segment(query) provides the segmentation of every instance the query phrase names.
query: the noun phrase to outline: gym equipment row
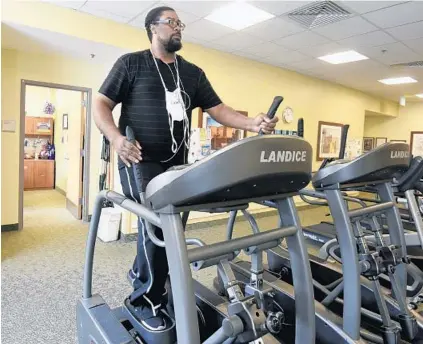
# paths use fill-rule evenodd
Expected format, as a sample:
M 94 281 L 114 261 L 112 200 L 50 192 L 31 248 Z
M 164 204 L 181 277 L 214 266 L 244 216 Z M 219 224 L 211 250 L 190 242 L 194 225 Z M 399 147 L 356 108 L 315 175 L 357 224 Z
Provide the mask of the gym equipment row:
M 394 195 L 395 183 L 413 167 L 408 145 L 404 143 L 387 143 L 350 161 L 341 159 L 324 162 L 318 172 L 312 175 L 312 147 L 303 137 L 303 125 L 299 125 L 298 136 L 258 135 L 235 142 L 193 164 L 172 168 L 151 180 L 144 191 L 138 186 L 141 205 L 113 191 L 102 190 L 97 196 L 87 241 L 82 296 L 77 304 L 77 329 L 79 344 L 156 343 L 210 344 L 215 343 L 294 343 L 299 344 L 330 343 L 417 343 L 423 339 L 423 319 L 418 298 L 423 284 L 412 283 L 414 298 L 409 296 L 409 275 L 414 282 L 422 271 L 407 257 L 407 243 L 402 220 Z M 169 264 L 167 329 L 153 332 L 137 321 L 125 304 L 112 310 L 100 294 L 93 294 L 92 288 L 94 253 L 99 220 L 104 200 L 108 200 L 145 220 L 147 233 L 154 244 L 165 247 Z M 326 259 L 309 254 L 294 199 L 298 195 L 321 198 L 330 209 L 336 234 L 328 248 Z M 227 240 L 207 245 L 199 239 L 185 239 L 185 227 L 190 211 L 229 213 Z M 279 220 L 274 229 L 261 231 L 247 207 L 254 202 L 277 210 Z M 373 204 L 359 200 L 361 207 L 349 209 L 347 191 L 371 189 L 379 200 Z M 191 269 L 197 270 L 216 266 L 215 288 L 211 289 L 192 277 Z M 239 238 L 232 238 L 237 212 L 242 212 L 251 226 L 252 234 Z M 283 98 L 278 96 L 274 100 L 267 115 L 273 117 Z M 151 228 L 151 224 L 162 228 L 164 240 L 158 240 Z M 345 150 L 347 127 L 343 133 L 341 150 Z M 135 140 L 130 127 L 126 131 L 128 139 Z M 240 260 L 241 251 L 248 256 L 248 260 Z M 135 175 L 140 173 L 134 164 Z M 313 190 L 305 189 L 311 183 Z M 264 253 L 268 263 L 264 265 Z

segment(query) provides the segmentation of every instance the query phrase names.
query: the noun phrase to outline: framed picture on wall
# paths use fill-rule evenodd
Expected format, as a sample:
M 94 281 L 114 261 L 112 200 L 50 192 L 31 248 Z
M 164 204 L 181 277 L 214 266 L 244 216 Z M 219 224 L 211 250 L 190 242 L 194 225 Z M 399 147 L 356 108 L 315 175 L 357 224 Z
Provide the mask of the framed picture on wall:
M 406 143 L 406 140 L 390 140 L 390 142 L 397 143 Z
M 387 143 L 387 138 L 385 137 L 376 137 L 375 142 L 375 147 L 377 147 L 386 143 Z
M 423 156 L 423 131 L 413 131 L 411 132 L 410 141 L 410 150 L 412 155 L 415 156 Z
M 62 129 L 66 129 L 67 131 L 68 127 L 68 114 L 63 114 L 62 119 Z
M 207 112 L 203 112 L 201 108 L 199 110 L 198 124 L 199 128 L 210 128 L 211 132 L 211 150 L 214 151 L 222 148 L 226 146 L 231 143 L 235 142 L 246 137 L 246 130 L 235 129 L 222 125 L 214 120 Z M 236 111 L 248 117 L 248 112 L 244 111 Z
M 342 132 L 343 124 L 319 121 L 318 124 L 318 131 L 317 154 L 317 160 L 320 161 L 329 158 L 338 158 L 340 153 L 340 149 Z
M 371 151 L 374 147 L 374 138 L 372 137 L 364 137 L 363 140 L 363 152 L 367 152 Z

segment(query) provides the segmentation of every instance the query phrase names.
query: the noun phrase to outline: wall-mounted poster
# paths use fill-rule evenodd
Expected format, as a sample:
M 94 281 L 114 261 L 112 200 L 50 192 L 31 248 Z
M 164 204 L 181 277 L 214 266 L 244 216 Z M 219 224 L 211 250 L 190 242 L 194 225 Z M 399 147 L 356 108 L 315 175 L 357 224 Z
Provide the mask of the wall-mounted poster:
M 341 141 L 342 132 L 343 124 L 319 121 L 318 124 L 318 131 L 317 154 L 317 161 L 322 160 L 328 158 L 337 158 L 339 157 Z
M 377 147 L 386 143 L 387 143 L 387 138 L 385 137 L 376 137 L 375 142 L 375 147 Z
M 348 160 L 352 160 L 356 158 L 362 154 L 363 146 L 362 139 L 347 139 L 346 148 L 344 158 Z
M 411 154 L 414 156 L 423 156 L 423 131 L 412 131 L 411 133 L 410 142 L 410 146 Z
M 374 147 L 374 138 L 372 137 L 364 137 L 363 140 L 363 153 L 371 151 Z
M 224 147 L 233 142 L 235 142 L 246 137 L 246 131 L 232 128 L 224 126 L 217 122 L 206 112 L 204 112 L 199 108 L 199 113 L 198 124 L 199 128 L 210 129 L 211 135 L 211 152 L 215 151 Z M 239 113 L 248 117 L 248 112 L 242 111 L 236 111 Z

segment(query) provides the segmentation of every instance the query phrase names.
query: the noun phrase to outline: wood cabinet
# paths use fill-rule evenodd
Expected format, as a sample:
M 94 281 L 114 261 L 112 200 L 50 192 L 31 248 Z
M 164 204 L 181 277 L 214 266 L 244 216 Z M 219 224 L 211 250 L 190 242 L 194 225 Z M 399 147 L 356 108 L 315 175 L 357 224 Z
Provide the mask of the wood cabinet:
M 34 161 L 30 160 L 24 160 L 24 188 L 25 190 L 34 188 Z
M 52 136 L 53 134 L 53 118 L 47 117 L 34 117 L 26 116 L 25 119 L 25 134 L 28 135 L 35 135 Z
M 24 160 L 24 190 L 37 189 L 54 188 L 54 172 L 55 160 Z

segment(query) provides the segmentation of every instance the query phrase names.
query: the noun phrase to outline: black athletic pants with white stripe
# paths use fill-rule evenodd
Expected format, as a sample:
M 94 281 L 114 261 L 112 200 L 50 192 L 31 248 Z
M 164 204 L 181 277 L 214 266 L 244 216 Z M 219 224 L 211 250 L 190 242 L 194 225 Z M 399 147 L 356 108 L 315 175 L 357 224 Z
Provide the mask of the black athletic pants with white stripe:
M 151 241 L 146 231 L 144 221 L 138 218 L 138 230 L 137 253 L 134 261 L 131 275 L 136 278 L 133 282 L 134 290 L 130 296 L 131 303 L 136 306 L 142 302 L 145 304 L 146 299 L 143 295 L 147 297 L 148 304 L 158 306 L 162 301 L 162 297 L 165 292 L 165 284 L 168 273 L 168 263 L 165 248 L 157 246 Z M 136 184 L 132 167 L 120 167 L 119 170 L 123 194 L 128 198 L 140 203 L 140 199 Z M 141 173 L 141 187 L 144 192 L 149 181 L 170 167 L 159 163 L 143 162 L 139 164 Z M 153 228 L 158 239 L 163 240 L 163 234 L 161 229 L 155 226 L 151 225 Z

